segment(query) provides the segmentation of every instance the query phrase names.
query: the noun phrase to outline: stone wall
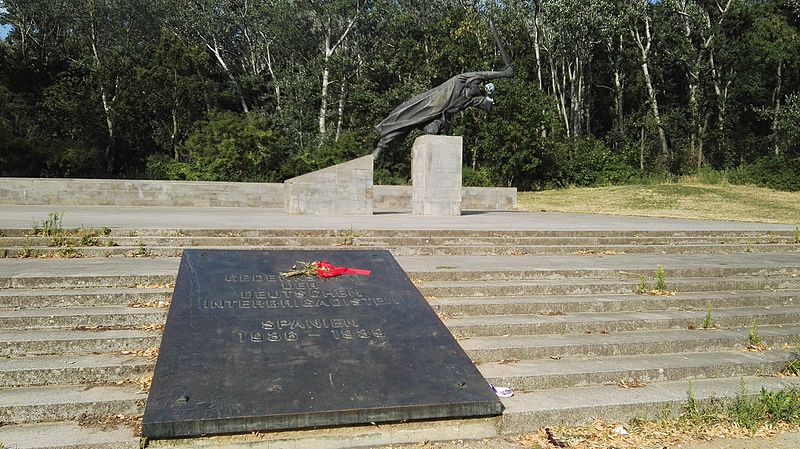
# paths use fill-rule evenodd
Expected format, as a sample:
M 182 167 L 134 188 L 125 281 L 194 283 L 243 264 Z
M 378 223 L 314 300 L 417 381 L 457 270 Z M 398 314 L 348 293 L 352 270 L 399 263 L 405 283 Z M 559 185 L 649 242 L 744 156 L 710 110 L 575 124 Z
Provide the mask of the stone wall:
M 280 183 L 242 183 L 144 180 L 65 179 L 59 178 L 0 178 L 0 205 L 96 205 L 119 206 L 192 206 L 284 208 L 284 186 Z M 517 192 L 515 188 L 491 188 L 463 187 L 462 192 L 462 210 L 511 210 L 516 208 Z M 375 185 L 373 189 L 373 206 L 375 211 L 411 211 L 412 187 Z
M 242 183 L 186 181 L 134 180 L 36 178 L 0 178 L 0 204 L 15 205 L 91 205 L 114 206 L 190 206 L 283 208 L 283 184 L 275 183 Z
M 515 210 L 517 205 L 517 188 L 462 187 L 462 210 Z M 374 185 L 374 206 L 376 211 L 411 210 L 412 192 L 412 186 L 396 186 Z

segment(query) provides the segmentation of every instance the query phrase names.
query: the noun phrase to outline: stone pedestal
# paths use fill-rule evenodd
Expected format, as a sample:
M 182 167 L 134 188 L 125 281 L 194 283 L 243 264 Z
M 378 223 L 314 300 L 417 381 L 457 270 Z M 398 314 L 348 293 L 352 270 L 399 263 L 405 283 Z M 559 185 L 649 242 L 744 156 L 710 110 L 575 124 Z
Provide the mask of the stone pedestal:
M 462 186 L 462 136 L 445 136 L 425 135 L 416 139 L 412 148 L 412 211 L 414 215 L 449 216 L 461 216 Z
M 370 155 L 290 179 L 284 182 L 284 204 L 286 213 L 292 215 L 373 215 L 373 157 Z

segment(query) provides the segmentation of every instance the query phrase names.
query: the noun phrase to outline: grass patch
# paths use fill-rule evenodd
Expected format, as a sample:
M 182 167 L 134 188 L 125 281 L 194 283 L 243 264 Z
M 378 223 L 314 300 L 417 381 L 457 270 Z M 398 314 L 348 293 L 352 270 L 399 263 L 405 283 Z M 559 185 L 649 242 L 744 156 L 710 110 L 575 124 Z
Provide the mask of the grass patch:
M 606 448 L 629 449 L 676 447 L 700 441 L 708 441 L 724 438 L 728 439 L 765 438 L 786 430 L 797 430 L 800 426 L 800 391 L 793 389 L 778 391 L 762 391 L 755 395 L 748 394 L 743 381 L 739 393 L 732 399 L 714 399 L 699 401 L 695 398 L 690 386 L 687 399 L 682 412 L 673 415 L 667 408 L 657 420 L 634 420 L 626 424 L 596 421 L 589 427 L 560 427 L 541 429 L 537 434 L 522 436 L 521 443 L 537 448 L 568 447 L 576 449 L 593 449 Z
M 592 188 L 573 188 L 535 192 L 519 192 L 518 197 L 519 210 L 583 213 L 615 215 L 742 221 L 793 224 L 800 222 L 800 192 L 786 192 L 756 187 L 725 184 L 718 185 L 683 182 L 648 185 L 635 185 Z

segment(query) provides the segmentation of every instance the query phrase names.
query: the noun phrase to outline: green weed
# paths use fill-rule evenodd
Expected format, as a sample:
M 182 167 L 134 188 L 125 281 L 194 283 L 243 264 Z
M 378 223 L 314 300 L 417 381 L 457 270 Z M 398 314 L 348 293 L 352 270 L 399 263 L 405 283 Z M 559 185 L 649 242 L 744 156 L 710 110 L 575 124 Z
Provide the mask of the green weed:
M 643 275 L 640 275 L 640 278 L 639 283 L 637 288 L 637 292 L 642 294 L 647 293 L 650 289 L 646 279 Z
M 62 223 L 64 212 L 52 212 L 48 214 L 48 218 L 41 222 L 34 220 L 32 224 L 32 235 L 55 236 L 62 235 L 64 231 Z
M 58 253 L 59 257 L 66 258 L 77 258 L 81 257 L 81 253 L 76 250 L 71 246 L 66 246 L 68 247 L 61 248 Z
M 104 227 L 100 229 L 100 232 L 102 236 L 109 236 L 111 233 L 112 232 L 110 228 L 108 227 Z
M 342 246 L 352 246 L 355 244 L 355 240 L 358 234 L 352 226 L 347 230 L 341 230 L 337 231 L 337 236 L 342 237 L 343 241 L 339 244 Z
M 712 306 L 711 301 L 707 302 L 707 312 L 704 320 L 702 325 L 703 329 L 710 329 L 714 327 L 714 324 L 712 314 Z
M 762 341 L 758 333 L 757 325 L 755 320 L 753 320 L 749 334 L 749 341 L 750 345 L 754 347 L 758 347 L 763 345 Z
M 789 376 L 800 376 L 800 359 L 795 358 L 787 363 L 783 370 L 782 369 L 781 374 Z
M 148 250 L 143 242 L 140 241 L 136 250 L 132 251 L 129 255 L 131 257 L 151 257 L 152 255 L 152 251 Z
M 5 248 L 0 248 L 0 258 L 7 258 L 9 254 L 9 250 Z
M 661 291 L 667 291 L 666 278 L 665 271 L 663 265 L 658 265 L 656 272 L 656 282 L 655 289 Z
M 794 237 L 795 243 L 796 243 L 800 244 L 800 226 L 796 226 L 796 228 L 794 232 Z
M 691 381 L 689 381 L 687 391 L 687 402 L 684 408 L 686 414 L 693 417 L 699 415 L 699 405 L 694 391 L 693 386 Z
M 22 251 L 20 255 L 20 257 L 25 258 L 30 258 L 34 256 L 34 252 L 31 248 L 31 244 L 29 239 L 26 236 L 23 242 Z

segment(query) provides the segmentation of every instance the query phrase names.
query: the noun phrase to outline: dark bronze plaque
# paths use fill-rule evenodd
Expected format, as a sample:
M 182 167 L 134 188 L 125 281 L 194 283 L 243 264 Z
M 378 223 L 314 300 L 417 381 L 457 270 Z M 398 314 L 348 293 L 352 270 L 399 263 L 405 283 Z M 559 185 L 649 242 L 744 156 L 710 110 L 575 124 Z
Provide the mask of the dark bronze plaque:
M 145 437 L 161 438 L 436 418 L 498 415 L 503 406 L 473 364 L 388 251 L 247 251 L 186 249 L 183 254 L 143 420 L 142 432 Z M 328 260 L 332 265 L 373 270 L 370 276 L 345 275 L 328 279 L 306 276 L 282 278 L 279 273 L 289 271 L 297 261 L 312 261 Z

